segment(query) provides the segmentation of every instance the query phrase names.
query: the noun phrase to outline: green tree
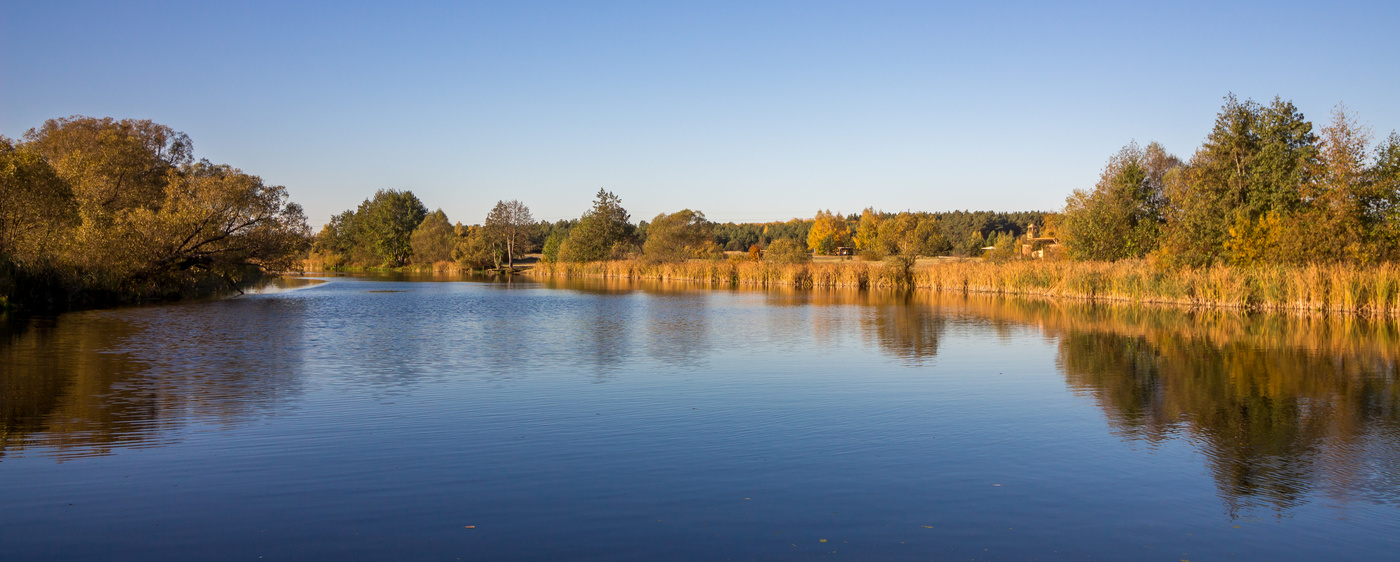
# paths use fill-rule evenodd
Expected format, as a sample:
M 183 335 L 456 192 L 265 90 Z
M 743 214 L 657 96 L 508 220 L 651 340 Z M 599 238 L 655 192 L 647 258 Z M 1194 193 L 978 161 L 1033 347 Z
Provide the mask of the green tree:
M 1254 155 L 1248 191 L 1244 203 L 1247 213 L 1256 217 L 1271 211 L 1286 213 L 1297 209 L 1302 203 L 1302 190 L 1312 181 L 1319 155 L 1318 137 L 1313 131 L 1314 125 L 1290 102 L 1276 97 L 1269 105 L 1258 110 L 1258 126 L 1259 152 Z
M 416 263 L 429 265 L 442 261 L 449 261 L 453 259 L 452 253 L 457 243 L 457 236 L 452 224 L 442 210 L 439 209 L 427 215 L 411 235 L 410 242 L 413 253 L 413 259 Z
M 983 255 L 983 249 L 987 244 L 987 240 L 980 231 L 975 230 L 968 233 L 968 238 L 964 241 L 960 250 L 961 255 L 979 257 Z
M 486 218 L 484 225 L 487 235 L 491 237 L 497 246 L 503 249 L 508 266 L 513 267 L 513 259 L 522 255 L 529 244 L 530 237 L 535 226 L 534 221 L 528 208 L 516 199 L 509 201 L 499 201 Z
M 1361 263 L 1374 261 L 1382 249 L 1377 247 L 1380 218 L 1369 212 L 1381 195 L 1375 188 L 1373 175 L 1368 170 L 1370 131 L 1347 114 L 1344 106 L 1340 105 L 1333 110 L 1331 122 L 1322 128 L 1319 145 L 1317 168 L 1310 183 L 1304 186 L 1304 209 L 1299 214 L 1300 232 L 1305 233 L 1310 243 L 1292 253 L 1307 261 L 1323 261 L 1344 260 Z
M 1194 266 L 1210 264 L 1228 256 L 1224 252 L 1232 226 L 1237 232 L 1256 231 L 1246 227 L 1272 212 L 1287 218 L 1303 205 L 1303 188 L 1317 168 L 1317 148 L 1312 126 L 1292 104 L 1276 98 L 1268 107 L 1251 101 L 1241 102 L 1229 95 L 1205 143 L 1193 156 L 1188 164 L 1167 177 L 1165 183 L 1168 205 L 1161 254 L 1170 263 Z
M 465 226 L 458 223 L 454 230 L 458 237 L 452 254 L 455 261 L 463 266 L 473 269 L 485 269 L 498 264 L 500 253 L 499 248 L 494 245 L 482 226 Z
M 562 244 L 568 235 L 556 232 L 549 235 L 543 244 L 541 261 L 548 263 L 556 263 L 559 258 L 559 251 Z
M 384 263 L 395 267 L 406 265 L 412 254 L 411 235 L 428 213 L 427 209 L 412 192 L 384 189 L 377 192 L 373 198 L 365 200 L 356 211 L 355 218 L 357 229 L 364 241 Z
M 561 261 L 574 262 L 584 262 L 618 258 L 630 245 L 635 243 L 635 226 L 629 222 L 630 216 L 621 205 L 620 198 L 610 192 L 600 189 L 596 196 L 593 206 L 569 232 L 568 238 L 561 244 L 558 257 Z
M 348 210 L 332 216 L 313 240 L 312 251 L 329 265 L 336 267 L 353 263 L 363 263 L 374 256 L 365 243 L 357 225 L 355 210 Z
M 999 232 L 994 234 L 988 241 L 990 245 L 994 247 L 989 257 L 997 261 L 1001 261 L 1013 258 L 1019 254 L 1018 249 L 1018 240 L 1017 236 L 1009 232 Z
M 913 255 L 932 256 L 946 255 L 951 248 L 951 245 L 944 233 L 941 223 L 936 217 L 929 213 L 915 213 L 917 223 L 913 232 L 913 239 L 907 242 L 909 250 Z
M 659 214 L 649 225 L 647 238 L 643 247 L 643 253 L 647 259 L 662 262 L 674 262 L 688 259 L 709 257 L 720 251 L 713 239 L 713 224 L 706 220 L 702 212 L 687 209 L 671 214 Z
M 1166 201 L 1164 182 L 1167 174 L 1180 165 L 1180 161 L 1155 142 L 1144 149 L 1131 142 L 1110 159 L 1093 191 L 1076 190 L 1069 198 L 1060 224 L 1061 236 L 1071 258 L 1091 260 L 1112 260 L 1143 257 L 1156 248 Z
M 1385 141 L 1376 149 L 1374 162 L 1369 170 L 1373 196 L 1367 203 L 1366 213 L 1374 218 L 1377 227 L 1381 259 L 1395 260 L 1400 259 L 1400 135 L 1393 131 Z

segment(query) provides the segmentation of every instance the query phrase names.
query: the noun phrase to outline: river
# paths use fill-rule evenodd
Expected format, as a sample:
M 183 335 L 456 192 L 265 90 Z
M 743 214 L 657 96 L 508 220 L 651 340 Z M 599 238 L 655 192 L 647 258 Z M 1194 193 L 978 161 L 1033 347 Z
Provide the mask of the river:
M 80 312 L 9 322 L 0 331 L 0 560 L 283 559 L 662 559 L 1215 560 L 1374 560 L 1396 556 L 1400 538 L 1400 330 L 1393 321 L 1115 307 L 918 292 L 747 290 L 593 280 L 502 282 L 381 277 L 286 281 L 234 299 Z

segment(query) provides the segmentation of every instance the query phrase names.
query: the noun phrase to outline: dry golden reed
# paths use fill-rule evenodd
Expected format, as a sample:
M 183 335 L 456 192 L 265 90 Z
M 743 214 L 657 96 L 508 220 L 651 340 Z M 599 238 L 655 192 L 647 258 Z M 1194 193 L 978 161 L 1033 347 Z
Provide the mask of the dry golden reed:
M 782 264 L 745 260 L 694 260 L 678 263 L 653 263 L 637 260 L 599 262 L 542 264 L 529 271 L 529 275 L 560 278 L 581 277 L 698 282 L 718 286 L 743 286 L 821 288 L 911 288 L 971 294 L 1025 295 L 1051 298 L 1255 310 L 1344 312 L 1380 316 L 1400 316 L 1400 266 L 1389 264 L 1366 266 L 1344 265 L 1273 266 L 1248 267 L 1218 266 L 1195 269 L 1166 269 L 1138 259 L 1112 262 L 1046 261 L 1011 261 L 999 263 L 979 260 L 948 260 L 914 267 L 906 273 L 888 264 L 856 261 L 795 264 Z
M 479 271 L 453 261 L 440 261 L 430 264 L 418 264 L 394 268 L 382 268 L 336 265 L 314 253 L 310 257 L 299 262 L 301 272 L 386 272 L 384 271 L 452 276 L 470 275 Z

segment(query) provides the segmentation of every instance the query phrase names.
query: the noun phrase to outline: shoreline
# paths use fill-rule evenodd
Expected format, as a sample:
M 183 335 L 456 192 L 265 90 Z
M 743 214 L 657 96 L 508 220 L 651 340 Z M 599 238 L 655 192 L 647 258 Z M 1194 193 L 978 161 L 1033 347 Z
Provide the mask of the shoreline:
M 743 260 L 718 261 L 696 260 L 679 263 L 653 263 L 637 260 L 599 262 L 540 264 L 522 274 L 527 277 L 562 278 L 583 277 L 687 282 L 720 286 L 746 286 L 802 288 L 909 289 L 971 294 L 1005 295 L 1122 304 L 1140 304 L 1186 308 L 1209 308 L 1253 312 L 1335 313 L 1379 317 L 1400 317 L 1400 266 L 1385 264 L 1370 266 L 1321 265 L 1242 268 L 1226 266 L 1173 270 L 1159 268 L 1140 260 L 1112 262 L 1026 261 L 992 262 L 965 260 L 914 266 L 906 269 L 877 262 L 852 261 L 798 264 L 780 264 Z

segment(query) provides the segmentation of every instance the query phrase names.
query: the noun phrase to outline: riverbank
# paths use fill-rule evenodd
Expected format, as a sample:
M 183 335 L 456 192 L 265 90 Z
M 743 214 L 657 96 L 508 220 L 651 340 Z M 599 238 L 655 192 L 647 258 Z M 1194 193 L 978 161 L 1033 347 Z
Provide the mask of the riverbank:
M 309 258 L 300 261 L 301 271 L 305 273 L 405 273 L 447 275 L 463 275 L 501 273 L 505 270 L 505 266 L 494 268 L 474 268 L 451 261 L 440 261 L 430 264 L 417 264 L 398 267 L 376 267 L 352 265 L 331 265 L 325 260 L 314 254 Z M 539 262 L 539 254 L 530 254 L 512 264 L 516 274 L 529 270 Z
M 854 261 L 796 264 L 782 264 L 744 260 L 712 261 L 699 259 L 681 263 L 652 263 L 636 260 L 600 262 L 540 264 L 526 274 L 538 277 L 591 277 L 685 281 L 721 286 L 779 286 L 809 288 L 908 288 L 955 292 L 1031 296 L 1081 300 L 1251 310 L 1347 313 L 1380 316 L 1400 316 L 1400 268 L 1393 264 L 1369 266 L 1330 265 L 1243 267 L 1220 266 L 1196 269 L 1166 269 L 1138 260 L 1112 262 L 1032 261 L 1015 260 L 999 263 L 982 260 L 952 260 L 925 265 Z
M 271 274 L 254 265 L 246 265 L 223 275 L 207 272 L 201 275 L 166 276 L 138 279 L 97 271 L 85 271 L 70 267 L 49 266 L 24 269 L 7 260 L 0 259 L 0 314 L 30 314 L 55 313 L 138 304 L 147 304 L 216 297 L 238 293 L 251 286 L 264 281 Z

